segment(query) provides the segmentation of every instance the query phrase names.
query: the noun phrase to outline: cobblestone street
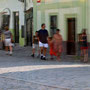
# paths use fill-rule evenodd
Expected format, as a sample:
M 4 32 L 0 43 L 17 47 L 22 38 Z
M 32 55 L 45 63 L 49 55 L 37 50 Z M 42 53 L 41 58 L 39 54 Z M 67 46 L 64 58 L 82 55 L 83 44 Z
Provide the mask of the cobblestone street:
M 68 59 L 73 59 L 66 56 L 62 56 L 62 60 L 63 61 L 59 62 L 55 60 L 52 61 L 48 59 L 47 61 L 41 61 L 41 60 L 36 58 L 32 58 L 30 57 L 31 53 L 31 48 L 29 47 L 15 47 L 14 50 L 13 56 L 11 56 L 5 55 L 5 51 L 0 50 L 0 90 L 90 90 L 90 63 L 85 64 L 80 62 L 79 60 L 76 60 L 76 58 L 72 58 L 75 60 L 70 60 Z

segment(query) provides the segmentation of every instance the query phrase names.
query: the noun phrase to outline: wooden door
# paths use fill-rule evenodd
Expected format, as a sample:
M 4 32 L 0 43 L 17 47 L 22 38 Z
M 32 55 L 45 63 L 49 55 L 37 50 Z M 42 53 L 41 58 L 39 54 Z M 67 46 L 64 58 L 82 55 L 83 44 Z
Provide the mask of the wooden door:
M 67 39 L 68 37 L 67 44 L 67 54 L 70 55 L 75 55 L 76 53 L 75 39 L 76 27 L 76 22 L 75 18 L 68 18 L 67 21 L 68 34 L 67 37 L 68 35 Z

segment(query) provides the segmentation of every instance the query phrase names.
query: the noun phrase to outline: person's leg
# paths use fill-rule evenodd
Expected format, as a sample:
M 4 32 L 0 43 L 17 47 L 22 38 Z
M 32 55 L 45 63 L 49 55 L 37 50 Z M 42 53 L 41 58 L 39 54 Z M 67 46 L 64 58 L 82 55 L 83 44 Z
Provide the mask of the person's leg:
M 10 55 L 12 55 L 12 46 L 11 39 L 8 39 L 8 44 L 10 52 Z
M 61 53 L 59 51 L 57 54 L 57 60 L 60 61 L 60 59 Z
M 8 41 L 9 40 L 5 39 L 5 48 L 6 54 L 9 54 L 8 49 L 8 45 L 9 47 L 8 42 Z
M 34 57 L 35 52 L 35 48 L 33 48 L 32 51 L 32 55 L 30 56 Z
M 82 63 L 84 58 L 84 53 L 83 49 L 81 49 L 80 60 Z
M 45 58 L 46 54 L 47 48 L 44 48 L 43 54 Z
M 8 46 L 5 46 L 5 49 L 7 55 L 8 53 Z
M 39 42 L 40 53 L 41 55 L 41 59 L 43 59 L 43 43 Z
M 30 56 L 34 57 L 35 51 L 35 45 L 33 43 L 32 48 L 32 55 Z
M 43 53 L 43 47 L 40 47 L 41 55 L 42 57 Z
M 84 62 L 87 62 L 88 60 L 88 50 L 86 48 L 85 51 Z
M 12 46 L 10 45 L 9 47 L 10 51 L 10 55 L 12 55 Z
M 41 57 L 40 56 L 40 49 L 38 44 L 37 46 L 37 58 Z
M 84 62 L 86 62 L 86 50 L 85 49 L 83 50 L 84 54 Z
M 33 54 L 35 54 L 35 48 L 33 48 L 32 51 Z
M 86 51 L 86 58 L 88 62 L 88 48 Z
M 40 47 L 41 53 L 41 59 L 43 59 L 43 47 Z
M 44 44 L 43 53 L 43 59 L 46 60 L 46 54 L 48 46 L 48 44 Z

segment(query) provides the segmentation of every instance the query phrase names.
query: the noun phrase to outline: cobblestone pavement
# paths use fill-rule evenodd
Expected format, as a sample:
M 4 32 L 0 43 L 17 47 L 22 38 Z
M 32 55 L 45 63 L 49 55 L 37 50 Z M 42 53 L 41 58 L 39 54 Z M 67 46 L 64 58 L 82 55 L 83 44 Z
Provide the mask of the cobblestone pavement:
M 41 61 L 41 60 L 36 58 L 32 58 L 30 57 L 31 53 L 29 50 L 30 47 L 26 48 L 21 47 L 19 48 L 15 48 L 14 51 L 13 56 L 11 56 L 5 55 L 5 51 L 0 51 L 0 90 L 90 90 L 90 64 L 88 63 L 89 64 L 80 63 L 79 61 L 75 60 L 70 61 L 66 62 L 65 60 L 63 60 L 60 62 L 58 62 L 54 60 L 53 61 L 49 60 L 45 61 Z M 63 58 L 61 59 L 65 59 L 67 58 Z

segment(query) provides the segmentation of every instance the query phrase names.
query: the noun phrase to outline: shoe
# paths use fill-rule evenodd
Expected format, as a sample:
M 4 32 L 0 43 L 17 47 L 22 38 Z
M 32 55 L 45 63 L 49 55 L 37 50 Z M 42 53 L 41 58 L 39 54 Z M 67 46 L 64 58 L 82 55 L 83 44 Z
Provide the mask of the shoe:
M 46 57 L 43 57 L 42 61 L 43 60 L 47 60 Z
M 34 54 L 32 54 L 31 57 L 34 57 Z
M 43 56 L 41 56 L 41 60 L 43 60 Z
M 11 51 L 9 55 L 12 56 L 12 52 Z

